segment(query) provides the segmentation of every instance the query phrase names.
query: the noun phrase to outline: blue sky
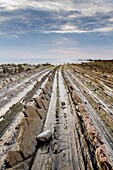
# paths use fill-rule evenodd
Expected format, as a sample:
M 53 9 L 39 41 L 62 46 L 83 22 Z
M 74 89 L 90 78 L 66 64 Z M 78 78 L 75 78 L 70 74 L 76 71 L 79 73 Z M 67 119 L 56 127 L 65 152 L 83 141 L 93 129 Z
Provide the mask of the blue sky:
M 0 0 L 0 63 L 29 62 L 29 63 L 44 62 L 58 63 L 67 62 L 73 62 L 79 59 L 113 59 L 113 0 L 62 0 Z

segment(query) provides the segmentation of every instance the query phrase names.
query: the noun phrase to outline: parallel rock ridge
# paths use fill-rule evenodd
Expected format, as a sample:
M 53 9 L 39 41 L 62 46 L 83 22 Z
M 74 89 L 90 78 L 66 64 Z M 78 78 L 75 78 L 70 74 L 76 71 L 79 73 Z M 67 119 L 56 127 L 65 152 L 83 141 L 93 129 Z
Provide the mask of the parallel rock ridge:
M 66 83 L 68 87 L 68 89 L 71 94 L 72 99 L 76 106 L 76 110 L 77 112 L 78 118 L 80 121 L 80 123 L 83 135 L 85 138 L 87 147 L 88 147 L 93 160 L 92 161 L 93 166 L 95 166 L 95 168 L 93 167 L 94 169 L 107 170 L 112 170 L 113 168 L 113 157 L 111 156 L 109 151 L 107 145 L 105 145 L 103 139 L 102 140 L 101 136 L 95 127 L 92 120 L 90 116 L 86 111 L 84 108 L 83 103 L 72 86 L 70 82 L 64 74 L 64 78 Z M 82 147 L 86 147 L 85 145 Z M 84 152 L 86 152 L 85 149 Z M 86 157 L 85 159 L 87 159 Z M 81 137 L 82 139 L 82 136 Z M 84 154 L 85 156 L 85 153 Z
M 36 140 L 37 135 L 41 133 L 43 129 L 44 124 L 46 117 L 47 112 L 51 96 L 52 91 L 52 87 L 54 78 L 54 71 L 48 78 L 48 79 L 46 83 L 42 89 L 40 90 L 40 94 L 31 101 L 33 102 L 28 102 L 25 106 L 23 111 L 24 117 L 19 125 L 19 132 L 16 141 L 9 151 L 8 151 L 1 167 L 2 170 L 7 168 L 15 170 L 18 169 L 29 169 L 34 155 L 38 146 L 37 139 Z
M 0 164 L 0 170 L 113 170 L 113 95 L 113 75 L 109 72 L 104 73 L 99 71 L 101 70 L 98 65 L 93 68 L 90 64 L 88 66 L 89 70 L 83 66 L 87 64 L 77 65 L 71 65 L 67 64 L 62 66 L 54 67 L 52 71 L 45 77 L 43 83 L 41 83 L 37 91 L 35 91 L 30 99 L 25 102 L 25 98 L 19 101 L 23 106 L 21 111 L 12 120 L 7 128 L 8 131 L 3 139 L 9 134 L 11 134 L 7 141 L 0 140 L 0 144 L 3 143 L 2 153 L 0 147 Z M 9 80 L 9 78 L 4 80 L 4 84 L 0 84 L 1 89 L 6 86 L 8 82 L 15 81 L 13 78 Z M 33 81 L 38 81 L 34 77 Z M 11 127 L 13 127 L 13 131 L 11 131 Z M 19 75 L 18 77 L 14 79 L 19 79 Z M 16 125 L 14 125 L 16 121 Z

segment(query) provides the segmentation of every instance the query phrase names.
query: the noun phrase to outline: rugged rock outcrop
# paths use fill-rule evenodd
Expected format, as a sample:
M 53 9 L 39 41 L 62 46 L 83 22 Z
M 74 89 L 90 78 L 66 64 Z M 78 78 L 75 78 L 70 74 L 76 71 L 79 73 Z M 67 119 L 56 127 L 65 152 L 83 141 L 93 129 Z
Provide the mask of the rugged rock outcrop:
M 85 159 L 85 163 L 87 162 L 88 164 L 88 161 L 91 169 L 91 167 L 95 167 L 95 169 L 106 170 L 112 170 L 113 168 L 113 160 L 111 160 L 110 155 L 111 157 L 109 150 L 108 152 L 108 147 L 105 145 L 103 140 L 97 129 L 96 129 L 91 117 L 87 111 L 85 109 L 83 105 L 83 103 L 80 97 L 79 97 L 67 78 L 64 75 L 65 81 L 66 83 L 69 91 L 71 95 L 73 102 L 74 102 L 77 113 L 78 121 L 79 121 L 79 125 L 76 126 L 80 138 L 79 140 L 83 142 L 79 142 L 79 144 L 81 143 L 80 149 L 83 145 L 84 150 L 83 148 L 82 153 L 83 159 Z M 91 161 L 89 163 L 90 156 L 91 157 Z
M 39 134 L 42 132 L 44 124 L 46 117 L 47 112 L 49 105 L 50 100 L 52 91 L 52 87 L 54 78 L 54 74 L 52 74 L 48 79 L 43 88 L 40 89 L 40 94 L 37 96 L 36 94 L 34 99 L 26 105 L 25 106 L 23 111 L 24 117 L 19 125 L 19 132 L 16 141 L 9 151 L 7 152 L 6 157 L 2 166 L 2 168 L 3 170 L 3 167 L 13 169 L 29 169 L 30 163 L 38 147 L 38 143 L 36 138 L 38 134 Z
M 3 152 L 0 152 L 3 159 L 2 163 L 1 170 L 7 169 L 12 170 L 50 170 L 54 169 L 63 170 L 108 170 L 113 170 L 113 164 L 112 143 L 111 134 L 107 131 L 109 127 L 105 125 L 107 125 L 99 114 L 99 111 L 102 111 L 105 116 L 112 118 L 112 109 L 110 113 L 111 106 L 110 104 L 110 109 L 103 101 L 96 100 L 96 96 L 97 95 L 93 96 L 91 91 L 87 90 L 86 86 L 92 86 L 92 81 L 94 81 L 94 78 L 90 78 L 90 76 L 86 76 L 89 80 L 85 82 L 81 79 L 85 76 L 84 72 L 80 72 L 80 69 L 76 70 L 76 75 L 72 70 L 68 69 L 67 70 L 68 66 L 64 66 L 66 68 L 64 71 L 62 66 L 55 72 L 51 73 L 49 77 L 43 81 L 43 83 L 38 89 L 35 89 L 35 95 L 34 92 L 31 98 L 27 102 L 23 99 L 21 102 L 23 105 L 21 114 L 19 114 L 19 121 L 13 128 L 10 138 L 6 141 L 4 141 Z M 92 87 L 98 91 L 101 87 L 97 86 Z M 97 83 L 102 84 L 98 80 Z M 95 104 L 96 108 L 92 106 Z M 102 86 L 103 89 L 103 83 Z
M 111 162 L 109 153 L 106 145 L 104 144 L 102 145 L 100 145 L 96 150 L 96 154 L 95 152 L 96 156 L 96 159 L 100 170 L 113 170 L 112 162 Z

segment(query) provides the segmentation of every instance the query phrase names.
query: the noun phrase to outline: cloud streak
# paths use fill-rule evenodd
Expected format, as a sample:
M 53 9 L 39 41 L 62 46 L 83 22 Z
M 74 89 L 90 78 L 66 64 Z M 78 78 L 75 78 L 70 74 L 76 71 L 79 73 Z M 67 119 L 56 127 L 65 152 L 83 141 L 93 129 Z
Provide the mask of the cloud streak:
M 57 12 L 57 11 L 40 10 L 29 8 L 25 9 L 19 9 L 11 11 L 5 10 L 0 11 L 0 33 L 5 33 L 6 35 L 11 34 L 20 35 L 26 33 L 81 33 L 100 32 L 112 32 L 113 30 L 113 11 L 108 12 L 106 13 L 102 12 L 98 12 L 94 14 L 90 15 L 89 14 L 84 16 L 82 12 L 82 11 L 77 10 L 69 11 L 61 11 Z
M 90 51 L 88 57 L 91 53 L 90 48 L 92 49 L 92 56 L 97 55 L 94 51 L 103 46 L 109 49 L 105 54 L 112 54 L 113 38 L 113 0 L 96 0 L 96 2 L 93 0 L 31 0 L 0 0 L 0 53 L 8 56 L 8 55 L 13 56 L 13 55 L 20 57 L 24 52 L 24 55 L 37 57 L 37 53 L 39 58 L 46 56 L 52 55 L 53 57 L 62 56 L 63 60 L 64 55 L 68 57 L 76 55 L 80 56 L 85 54 L 86 57 L 87 53 L 86 50 Z M 11 47 L 11 52 L 9 51 Z M 13 52 L 13 48 L 15 52 Z

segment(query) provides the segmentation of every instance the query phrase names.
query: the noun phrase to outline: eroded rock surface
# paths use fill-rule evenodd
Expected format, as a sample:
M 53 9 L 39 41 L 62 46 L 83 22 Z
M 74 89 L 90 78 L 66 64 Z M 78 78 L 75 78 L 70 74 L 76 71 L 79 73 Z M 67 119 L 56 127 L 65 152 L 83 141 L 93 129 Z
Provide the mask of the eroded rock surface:
M 13 136 L 11 140 L 12 141 L 7 141 L 6 140 L 5 145 L 13 144 L 11 146 L 6 153 L 6 156 L 5 156 L 1 166 L 2 170 L 5 166 L 5 169 L 9 168 L 13 169 L 23 169 L 21 168 L 29 169 L 31 165 L 30 163 L 38 147 L 37 136 L 38 135 L 42 132 L 49 104 L 51 96 L 52 90 L 53 78 L 55 77 L 52 75 L 50 75 L 50 77 L 47 82 L 41 90 L 37 97 L 36 97 L 24 107 L 23 111 L 23 115 L 24 115 L 19 124 L 17 130 L 18 130 L 18 134 L 16 136 L 16 132 L 14 133 L 15 137 L 15 141 L 13 141 Z M 50 137 L 52 135 L 49 135 L 49 139 Z
M 106 73 L 106 80 L 104 81 L 102 76 L 98 73 L 94 73 L 92 78 L 90 72 L 86 69 L 85 71 L 78 66 L 67 66 L 62 66 L 55 70 L 50 75 L 44 83 L 31 99 L 25 104 L 18 122 L 14 127 L 14 130 L 9 139 L 10 140 L 4 141 L 4 149 L 7 148 L 1 156 L 2 157 L 1 166 L 1 170 L 5 169 L 14 170 L 76 170 L 113 170 L 113 155 L 112 116 L 112 107 L 111 103 L 112 95 L 112 79 Z M 105 98 L 105 94 L 111 96 Z M 103 100 L 101 99 L 103 94 Z
M 37 140 L 42 142 L 46 142 L 50 140 L 52 136 L 52 134 L 51 130 L 48 130 L 44 131 L 37 136 Z

